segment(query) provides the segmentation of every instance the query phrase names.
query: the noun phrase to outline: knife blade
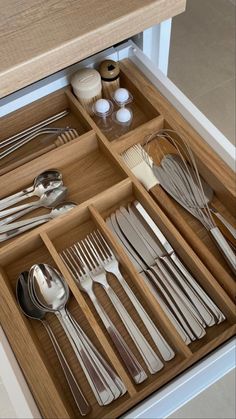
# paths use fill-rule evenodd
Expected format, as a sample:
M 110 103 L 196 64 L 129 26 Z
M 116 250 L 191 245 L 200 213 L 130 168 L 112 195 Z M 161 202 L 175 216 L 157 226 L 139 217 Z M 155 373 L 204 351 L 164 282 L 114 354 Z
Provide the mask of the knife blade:
M 148 226 L 144 220 L 142 221 L 146 224 L 145 228 L 144 226 L 138 217 L 136 213 L 137 210 L 130 205 L 129 208 L 129 213 L 133 220 L 134 225 L 139 229 L 142 234 L 155 250 L 157 254 L 165 263 L 172 273 L 174 277 L 180 285 L 190 299 L 197 311 L 194 313 L 200 322 L 204 325 L 212 326 L 216 323 L 213 315 L 196 292 L 192 288 L 186 280 L 182 273 L 176 266 L 170 257 L 163 250 L 156 242 L 152 237 L 148 230 Z
M 181 261 L 169 242 L 155 223 L 141 204 L 141 203 L 135 200 L 134 205 L 137 210 L 144 219 L 162 245 L 165 250 L 172 260 L 177 267 L 184 276 L 187 281 L 192 288 L 199 296 L 205 304 L 210 310 L 218 320 L 218 324 L 219 323 L 225 320 L 225 316 L 208 295 L 204 290 L 204 289 L 200 287 L 198 283 L 185 266 Z
M 128 219 L 120 210 L 116 210 L 116 218 L 119 225 L 123 233 L 138 253 L 149 267 L 155 266 L 156 263 L 158 267 L 162 272 L 165 282 L 165 287 L 167 287 L 170 293 L 174 293 L 176 301 L 178 300 L 178 304 L 185 316 L 195 333 L 198 338 L 200 338 L 205 335 L 206 332 L 201 324 L 202 320 L 197 311 L 188 298 L 176 283 L 164 265 L 162 261 L 158 259 L 159 258 L 154 259 L 151 254 L 148 250 L 143 239 L 142 235 L 134 228 L 132 224 L 132 220 Z

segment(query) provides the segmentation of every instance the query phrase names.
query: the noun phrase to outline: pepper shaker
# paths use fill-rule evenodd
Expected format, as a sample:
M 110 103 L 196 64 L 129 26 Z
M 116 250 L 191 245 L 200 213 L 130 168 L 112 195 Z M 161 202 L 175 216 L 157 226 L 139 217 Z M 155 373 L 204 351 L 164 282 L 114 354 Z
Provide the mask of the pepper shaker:
M 82 105 L 90 115 L 93 115 L 93 106 L 96 101 L 102 97 L 102 88 L 101 77 L 98 71 L 94 69 L 89 68 L 85 68 L 78 71 L 72 76 L 71 83 L 74 93 Z
M 103 96 L 108 99 L 112 99 L 111 98 L 116 90 L 120 87 L 120 77 L 119 79 L 120 72 L 119 63 L 112 60 L 105 60 L 100 64 L 99 69 L 102 81 Z

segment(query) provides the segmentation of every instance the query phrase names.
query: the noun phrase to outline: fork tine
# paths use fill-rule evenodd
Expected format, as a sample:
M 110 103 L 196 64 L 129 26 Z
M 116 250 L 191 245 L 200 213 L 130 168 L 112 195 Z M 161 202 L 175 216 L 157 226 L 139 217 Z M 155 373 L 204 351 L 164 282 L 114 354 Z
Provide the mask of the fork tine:
M 98 231 L 94 232 L 96 235 L 97 236 L 99 235 L 103 242 L 106 247 L 110 253 L 111 256 L 114 256 L 114 254 L 111 248 L 108 244 L 104 237 L 100 231 L 101 230 L 96 230 Z M 101 244 L 101 240 L 99 240 L 99 237 L 97 237 L 100 242 Z
M 86 239 L 85 237 L 85 241 L 89 249 L 92 253 L 98 265 L 102 263 L 103 262 L 98 252 L 97 251 L 97 250 L 89 236 L 88 235 Z
M 69 258 L 65 251 L 63 251 L 61 255 L 62 259 L 68 270 L 69 270 L 72 275 L 72 276 L 77 278 L 78 275 L 77 274 L 75 268 Z
M 89 258 L 85 251 L 87 249 L 83 241 L 81 241 L 81 243 L 78 242 L 73 246 L 76 250 L 78 256 L 81 260 L 84 266 L 91 270 L 93 269 L 92 261 L 93 263 L 93 261 L 91 257 Z M 79 247 L 80 251 L 78 249 Z M 83 243 L 83 248 L 82 246 Z
M 79 272 L 79 275 L 82 275 L 84 272 L 83 268 L 81 263 L 76 262 L 78 261 L 77 260 L 78 259 L 79 262 L 80 262 L 80 259 L 77 257 L 77 259 L 75 257 L 74 255 L 75 253 L 73 249 L 71 248 L 69 249 L 67 249 L 67 251 L 69 254 L 71 258 L 74 263 L 76 268 Z M 73 266 L 72 262 L 71 263 Z
M 94 246 L 96 245 L 100 252 L 103 260 L 106 259 L 106 254 L 104 253 L 104 249 L 100 242 L 96 236 L 96 235 L 95 231 L 90 234 L 91 240 L 92 242 L 93 240 Z M 100 260 L 101 262 L 101 258 L 100 256 Z

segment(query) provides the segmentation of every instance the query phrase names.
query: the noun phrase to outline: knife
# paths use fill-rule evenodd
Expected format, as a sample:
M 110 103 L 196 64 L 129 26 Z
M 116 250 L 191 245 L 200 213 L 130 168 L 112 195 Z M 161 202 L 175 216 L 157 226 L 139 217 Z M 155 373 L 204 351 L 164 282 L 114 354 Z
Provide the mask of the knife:
M 149 232 L 149 228 L 145 221 L 144 221 L 142 217 L 142 221 L 138 218 L 139 214 L 135 208 L 130 205 L 128 206 L 129 212 L 134 224 L 143 236 L 148 243 L 152 246 L 156 253 L 164 262 L 189 297 L 191 301 L 194 305 L 200 314 L 207 326 L 212 326 L 216 323 L 215 318 L 196 292 L 192 288 L 185 279 L 168 254 L 164 251 L 162 246 L 158 245 L 157 240 L 154 240 L 152 236 Z M 146 226 L 143 226 L 145 222 Z
M 176 305 L 172 301 L 165 290 L 163 288 L 161 291 L 165 298 L 171 309 L 171 311 L 166 303 L 158 292 L 154 287 L 150 281 L 150 277 L 157 287 L 158 284 L 155 276 L 147 267 L 139 257 L 126 239 L 119 227 L 115 218 L 115 214 L 111 214 L 111 216 L 106 219 L 106 223 L 108 227 L 112 232 L 115 236 L 120 245 L 122 246 L 136 269 L 141 275 L 144 280 L 154 294 L 155 297 L 158 302 L 167 316 L 174 325 L 178 333 L 179 333 L 186 345 L 189 345 L 192 341 L 196 339 Z M 157 288 L 160 289 L 160 286 Z
M 172 349 L 161 334 L 143 307 L 140 303 L 139 300 L 137 300 L 135 296 L 132 299 L 130 295 L 129 296 L 136 310 L 140 316 L 147 329 L 161 354 L 164 360 L 167 361 L 171 360 L 175 355 L 174 351 Z
M 151 254 L 148 251 L 144 242 L 141 235 L 135 230 L 131 222 L 118 210 L 116 212 L 116 218 L 119 226 L 123 233 L 134 248 L 142 258 L 149 267 L 155 271 L 155 263 L 163 274 L 163 279 L 166 287 L 171 295 L 174 295 L 175 300 L 188 322 L 197 337 L 199 338 L 203 337 L 206 333 L 204 329 L 198 320 L 195 316 L 196 309 L 192 306 L 190 302 L 186 296 L 182 291 L 176 284 L 161 260 L 152 258 Z M 194 312 L 193 314 L 192 309 Z
M 165 237 L 141 204 L 141 203 L 135 200 L 134 205 L 137 210 L 146 222 L 154 234 L 158 239 L 162 245 L 166 252 L 183 275 L 191 286 L 204 302 L 206 305 L 212 312 L 218 320 L 218 324 L 225 320 L 225 316 L 221 311 L 202 288 L 201 288 L 197 282 L 186 268 L 177 255 L 171 245 Z
M 172 263 L 170 263 L 171 266 L 168 266 L 168 261 L 164 260 L 164 264 L 171 268 L 172 267 L 171 272 L 177 280 L 181 285 L 181 287 L 179 287 L 178 283 L 171 281 L 171 285 L 179 295 L 184 302 L 188 309 L 193 313 L 195 317 L 202 326 L 206 328 L 206 324 L 199 310 L 198 305 L 202 310 L 202 305 L 196 297 L 194 293 L 190 296 L 188 296 L 189 292 L 189 285 L 185 282 L 183 278 Z M 140 238 L 144 243 L 149 251 L 150 247 L 151 247 L 149 243 L 150 238 L 145 230 L 137 220 L 137 219 L 128 212 L 125 207 L 120 207 L 120 211 L 133 226 L 135 226 L 135 229 Z M 157 265 L 165 275 L 169 275 L 169 273 L 165 266 L 161 262 L 165 257 L 161 248 L 155 243 L 152 245 L 156 248 L 156 252 L 152 249 L 150 253 L 154 259 Z M 214 317 L 208 311 L 207 314 L 209 318 L 214 321 Z M 192 303 L 192 298 L 196 300 L 196 304 Z M 189 302 L 188 297 L 191 297 Z M 181 289 L 183 288 L 185 292 Z M 142 231 L 141 233 L 140 228 Z

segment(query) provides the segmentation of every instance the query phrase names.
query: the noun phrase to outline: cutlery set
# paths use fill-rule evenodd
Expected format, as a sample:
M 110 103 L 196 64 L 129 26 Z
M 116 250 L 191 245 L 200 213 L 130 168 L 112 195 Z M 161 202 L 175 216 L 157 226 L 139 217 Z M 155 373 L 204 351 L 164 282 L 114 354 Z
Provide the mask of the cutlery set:
M 130 301 L 142 320 L 162 358 L 166 362 L 171 360 L 175 355 L 173 350 L 163 337 L 138 299 L 127 283 L 120 270 L 118 261 L 105 239 L 99 231 L 94 231 L 83 240 L 75 244 L 61 253 L 62 260 L 69 270 L 78 286 L 83 292 L 87 293 L 118 351 L 132 378 L 136 384 L 142 383 L 147 377 L 145 372 L 134 355 L 129 348 L 95 295 L 94 288 L 94 283 L 99 284 L 104 290 L 139 352 L 149 372 L 154 374 L 161 370 L 164 366 L 162 361 L 152 348 L 128 312 L 108 281 L 107 274 L 112 273 L 116 278 L 129 298 Z
M 210 204 L 213 196 L 213 191 L 206 182 L 201 179 L 193 153 L 189 145 L 185 142 L 181 145 L 174 139 L 172 130 L 161 130 L 160 132 L 151 135 L 146 142 L 147 147 L 155 138 L 158 150 L 162 157 L 160 165 L 155 164 L 149 153 L 140 145 L 134 145 L 122 154 L 123 160 L 143 185 L 149 192 L 155 198 L 158 193 L 162 194 L 162 188 L 176 201 L 202 223 L 204 227 L 208 230 L 217 245 L 232 271 L 236 273 L 236 256 L 234 249 L 236 235 L 236 231 L 232 225 Z M 163 138 L 170 142 L 174 147 L 174 154 L 165 154 L 159 145 L 158 140 Z M 220 220 L 226 230 L 227 238 L 222 234 L 215 221 L 216 218 Z M 230 242 L 226 239 L 231 236 Z
M 64 110 L 24 130 L 0 142 L 0 149 L 4 149 L 0 153 L 0 161 L 6 157 L 30 142 L 36 138 L 46 134 L 50 134 L 55 137 L 56 135 L 56 140 L 51 144 L 47 146 L 46 150 L 47 152 L 56 148 L 78 137 L 78 133 L 75 129 L 70 127 L 59 128 L 48 126 L 58 120 L 68 115 L 70 111 Z
M 181 261 L 168 241 L 140 203 L 136 201 L 127 208 L 121 207 L 112 214 L 106 220 L 106 224 L 130 258 L 135 267 L 152 291 L 158 302 L 186 344 L 201 338 L 206 335 L 206 328 L 220 323 L 225 320 L 225 316 L 197 282 Z
M 36 177 L 33 185 L 10 196 L 4 198 L 0 200 L 0 242 L 10 239 L 22 233 L 38 226 L 68 211 L 76 206 L 76 204 L 72 202 L 63 202 L 67 193 L 67 188 L 63 184 L 62 176 L 60 172 L 56 170 L 47 170 Z M 28 218 L 18 222 L 13 222 L 36 209 L 41 207 L 51 209 L 50 213 L 36 217 Z M 17 203 L 32 197 L 38 197 L 38 201 L 31 201 L 22 205 L 16 205 Z
M 86 399 L 73 374 L 50 325 L 45 318 L 46 313 L 50 313 L 55 314 L 65 333 L 85 375 L 88 382 L 99 405 L 104 406 L 110 404 L 112 401 L 125 394 L 127 390 L 121 380 L 87 336 L 78 323 L 66 307 L 69 299 L 69 290 L 67 284 L 59 271 L 49 265 L 43 264 L 37 264 L 31 267 L 30 271 L 21 273 L 17 281 L 17 287 L 16 292 L 18 302 L 24 314 L 29 317 L 40 321 L 45 328 L 52 343 L 75 401 L 82 416 L 89 414 L 90 406 Z

